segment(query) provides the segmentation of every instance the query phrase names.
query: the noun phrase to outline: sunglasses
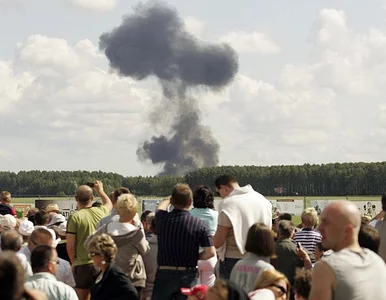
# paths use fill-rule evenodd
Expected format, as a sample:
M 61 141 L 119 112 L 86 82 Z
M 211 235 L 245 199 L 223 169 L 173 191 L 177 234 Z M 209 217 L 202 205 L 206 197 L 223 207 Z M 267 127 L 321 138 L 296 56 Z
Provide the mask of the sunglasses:
M 90 256 L 92 257 L 100 255 L 102 255 L 102 253 L 90 252 Z
M 279 289 L 282 294 L 282 295 L 287 293 L 287 290 L 283 287 L 279 285 L 273 284 L 270 286 L 275 287 L 278 289 Z

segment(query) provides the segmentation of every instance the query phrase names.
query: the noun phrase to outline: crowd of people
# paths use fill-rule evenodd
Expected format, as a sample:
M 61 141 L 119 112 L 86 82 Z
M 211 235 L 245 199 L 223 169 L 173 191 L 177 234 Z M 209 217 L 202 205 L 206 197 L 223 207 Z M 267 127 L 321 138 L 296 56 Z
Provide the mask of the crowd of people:
M 76 193 L 77 211 L 66 220 L 56 204 L 50 204 L 44 209 L 31 208 L 25 218 L 18 218 L 12 205 L 10 192 L 2 192 L 0 201 L 0 299 L 9 300 L 31 299 L 48 300 L 70 299 L 93 300 L 111 299 L 142 300 L 174 300 L 190 299 L 225 300 L 230 299 L 275 300 L 361 300 L 386 299 L 386 221 L 386 194 L 382 196 L 383 210 L 373 220 L 362 218 L 361 213 L 353 203 L 346 201 L 335 202 L 324 209 L 319 217 L 316 209 L 308 208 L 302 212 L 300 226 L 294 226 L 291 214 L 283 212 L 272 215 L 272 205 L 264 196 L 253 190 L 250 185 L 240 186 L 233 176 L 223 175 L 215 180 L 216 192 L 223 200 L 216 211 L 214 205 L 214 194 L 208 186 L 198 186 L 192 190 L 187 184 L 178 184 L 172 189 L 170 197 L 159 203 L 156 212 L 145 211 L 139 216 L 137 212 L 138 203 L 136 197 L 126 187 L 117 188 L 110 196 L 105 193 L 102 182 L 80 186 Z M 102 202 L 94 202 L 94 194 L 98 195 Z

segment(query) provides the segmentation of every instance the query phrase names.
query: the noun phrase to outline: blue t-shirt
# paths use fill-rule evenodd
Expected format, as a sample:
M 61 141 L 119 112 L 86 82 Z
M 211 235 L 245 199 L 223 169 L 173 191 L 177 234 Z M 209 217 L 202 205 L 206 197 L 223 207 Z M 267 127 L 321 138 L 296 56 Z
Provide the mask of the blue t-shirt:
M 208 208 L 192 208 L 194 209 L 190 210 L 191 215 L 200 219 L 206 223 L 208 227 L 210 235 L 214 235 L 217 229 L 218 217 L 218 212 L 212 209 Z

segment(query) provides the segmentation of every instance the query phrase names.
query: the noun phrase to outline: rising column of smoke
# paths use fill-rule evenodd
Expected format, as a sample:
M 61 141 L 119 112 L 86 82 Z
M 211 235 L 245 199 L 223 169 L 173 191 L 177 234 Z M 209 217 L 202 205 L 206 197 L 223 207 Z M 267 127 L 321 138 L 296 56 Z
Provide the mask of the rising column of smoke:
M 174 106 L 176 114 L 170 128 L 165 128 L 165 135 L 154 136 L 139 146 L 137 154 L 141 160 L 149 160 L 155 164 L 163 164 L 163 174 L 183 174 L 191 170 L 204 166 L 213 166 L 218 164 L 219 145 L 212 134 L 210 128 L 201 124 L 199 104 L 187 93 L 194 88 L 203 86 L 215 89 L 220 89 L 231 82 L 238 70 L 238 61 L 236 53 L 231 47 L 225 44 L 210 44 L 201 42 L 187 32 L 181 19 L 175 10 L 164 4 L 157 2 L 151 2 L 137 6 L 133 13 L 124 17 L 122 24 L 108 33 L 103 34 L 100 38 L 100 47 L 105 53 L 110 62 L 110 66 L 115 69 L 122 75 L 141 80 L 153 75 L 157 77 L 162 87 L 164 98 L 164 107 L 169 107 L 170 103 Z

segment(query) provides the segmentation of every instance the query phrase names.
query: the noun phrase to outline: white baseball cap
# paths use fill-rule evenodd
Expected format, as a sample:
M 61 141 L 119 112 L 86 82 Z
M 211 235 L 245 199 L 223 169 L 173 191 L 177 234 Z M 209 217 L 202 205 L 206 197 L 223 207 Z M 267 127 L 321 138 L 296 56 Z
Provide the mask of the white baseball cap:
M 47 226 L 49 226 L 53 225 L 57 223 L 62 223 L 66 221 L 65 217 L 63 215 L 59 214 L 54 214 L 56 215 L 53 215 L 51 220 L 48 224 Z
M 17 222 L 15 217 L 9 214 L 5 214 L 0 220 L 0 226 L 5 230 L 15 229 Z
M 21 235 L 26 236 L 30 236 L 34 229 L 34 226 L 32 222 L 27 219 L 20 224 L 20 225 L 18 230 Z

